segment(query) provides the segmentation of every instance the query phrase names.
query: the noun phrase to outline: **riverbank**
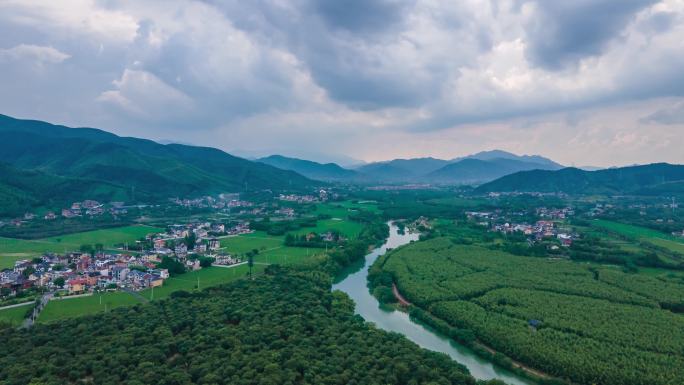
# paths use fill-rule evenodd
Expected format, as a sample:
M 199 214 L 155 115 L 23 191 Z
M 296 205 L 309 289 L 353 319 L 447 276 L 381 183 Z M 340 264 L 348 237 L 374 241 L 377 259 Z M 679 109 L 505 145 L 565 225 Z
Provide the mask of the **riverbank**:
M 360 315 L 363 319 L 374 324 L 377 328 L 400 334 L 425 349 L 446 354 L 450 358 L 466 367 L 472 376 L 479 380 L 487 381 L 496 379 L 510 385 L 532 385 L 538 383 L 527 376 L 505 368 L 488 359 L 484 359 L 471 349 L 456 342 L 446 334 L 419 320 L 412 319 L 406 311 L 399 311 L 394 307 L 381 306 L 375 297 L 371 293 L 368 287 L 368 276 L 370 266 L 390 249 L 394 249 L 419 239 L 419 233 L 407 233 L 399 234 L 397 226 L 390 224 L 390 235 L 384 243 L 365 256 L 363 264 L 348 268 L 336 278 L 331 290 L 339 290 L 345 293 L 354 301 L 356 314 Z M 387 288 L 391 290 L 391 283 L 387 282 Z
M 534 380 L 550 379 L 555 377 L 550 375 L 518 361 L 514 360 L 507 356 L 484 344 L 480 341 L 477 340 L 471 343 L 473 348 L 480 348 L 489 353 L 489 356 L 479 355 L 484 358 L 489 359 L 495 356 L 500 355 L 506 357 L 510 362 L 512 368 L 521 370 L 523 371 Z M 413 306 L 409 301 L 405 299 L 399 291 L 395 283 L 392 283 L 392 289 L 393 293 L 400 307 L 405 309 Z M 422 309 L 423 311 L 436 319 L 440 320 L 426 310 Z M 473 351 L 477 354 L 477 349 Z

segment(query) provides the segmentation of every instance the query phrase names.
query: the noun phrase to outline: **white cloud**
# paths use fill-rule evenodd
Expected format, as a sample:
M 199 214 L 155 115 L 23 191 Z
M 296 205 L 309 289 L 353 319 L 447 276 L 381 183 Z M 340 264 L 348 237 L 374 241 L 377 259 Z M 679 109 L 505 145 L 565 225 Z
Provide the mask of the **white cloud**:
M 193 102 L 189 97 L 152 74 L 146 71 L 125 69 L 120 79 L 112 81 L 116 89 L 103 92 L 97 99 L 98 101 L 115 105 L 135 118 L 150 122 L 161 121 L 191 113 L 193 108 Z
M 50 2 L 35 0 L 6 0 L 0 2 L 0 46 L 11 47 L 0 51 L 4 71 L 0 72 L 0 102 L 8 113 L 77 125 L 90 125 L 138 136 L 196 142 L 241 150 L 282 148 L 282 152 L 294 154 L 301 146 L 373 159 L 397 156 L 437 155 L 447 157 L 499 146 L 511 150 L 555 156 L 567 163 L 575 152 L 589 163 L 604 164 L 621 158 L 621 150 L 636 161 L 662 157 L 683 162 L 682 155 L 669 147 L 661 148 L 646 139 L 654 132 L 675 144 L 683 126 L 679 120 L 642 119 L 646 116 L 663 116 L 684 94 L 684 1 L 663 0 L 649 6 L 649 1 L 631 0 L 607 28 L 597 24 L 602 18 L 580 18 L 587 31 L 601 32 L 596 40 L 566 20 L 557 28 L 545 23 L 530 23 L 545 13 L 551 18 L 562 17 L 567 12 L 536 0 L 517 0 L 452 2 L 424 0 L 372 3 L 364 1 L 346 2 L 343 10 L 307 0 L 284 0 L 269 2 L 171 0 L 163 2 L 73 0 Z M 572 17 L 582 16 L 584 9 L 603 9 L 601 5 L 624 6 L 619 0 L 583 0 L 562 5 Z M 66 64 L 46 66 L 40 77 L 23 68 L 28 63 Z M 642 112 L 637 117 L 625 105 Z
M 6 49 L 0 49 L 0 61 L 5 60 L 13 60 L 39 64 L 48 63 L 55 64 L 60 63 L 72 56 L 69 55 L 49 46 L 44 46 L 21 44 L 14 47 Z

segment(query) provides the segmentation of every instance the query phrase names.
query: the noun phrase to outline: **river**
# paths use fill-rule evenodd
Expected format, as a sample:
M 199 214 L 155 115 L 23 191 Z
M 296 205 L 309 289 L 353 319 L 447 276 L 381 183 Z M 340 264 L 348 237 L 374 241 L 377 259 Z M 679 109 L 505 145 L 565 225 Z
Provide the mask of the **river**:
M 447 354 L 454 360 L 463 365 L 469 370 L 472 376 L 479 380 L 499 379 L 511 385 L 532 385 L 532 382 L 509 371 L 494 365 L 490 362 L 478 356 L 467 347 L 460 345 L 444 335 L 421 323 L 410 319 L 407 313 L 392 309 L 382 308 L 376 298 L 372 296 L 367 286 L 368 269 L 379 256 L 383 254 L 389 249 L 397 247 L 418 239 L 418 234 L 410 233 L 400 234 L 397 226 L 390 224 L 390 236 L 383 245 L 373 250 L 370 254 L 366 255 L 364 263 L 349 268 L 338 277 L 331 289 L 343 291 L 355 301 L 355 312 L 363 317 L 366 321 L 374 323 L 378 328 L 388 331 L 400 333 L 415 343 L 426 349 Z

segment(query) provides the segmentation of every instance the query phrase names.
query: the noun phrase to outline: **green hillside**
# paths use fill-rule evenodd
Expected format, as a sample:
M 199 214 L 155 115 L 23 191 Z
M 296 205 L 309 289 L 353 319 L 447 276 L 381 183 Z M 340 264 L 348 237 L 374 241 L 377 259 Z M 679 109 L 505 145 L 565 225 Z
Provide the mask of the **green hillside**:
M 88 128 L 70 128 L 38 121 L 22 120 L 0 115 L 0 141 L 11 144 L 0 151 L 0 162 L 10 163 L 14 168 L 35 170 L 30 178 L 41 181 L 36 184 L 23 182 L 29 176 L 13 173 L 0 182 L 0 195 L 15 205 L 33 205 L 44 200 L 46 194 L 56 199 L 66 199 L 65 194 L 78 197 L 107 200 L 118 199 L 130 200 L 129 194 L 135 193 L 135 200 L 163 199 L 174 196 L 190 196 L 213 193 L 268 189 L 281 189 L 296 190 L 320 184 L 292 171 L 283 170 L 267 165 L 232 156 L 218 149 L 175 144 L 165 145 L 143 139 L 121 137 L 100 130 Z M 89 186 L 72 187 L 79 184 L 74 178 L 80 181 L 87 178 Z M 84 196 L 82 189 L 90 189 L 93 195 Z M 54 184 L 63 187 L 54 194 Z
M 574 194 L 627 194 L 660 195 L 664 193 L 671 194 L 684 194 L 684 165 L 675 165 L 664 163 L 656 163 L 647 165 L 617 168 L 594 171 L 586 171 L 575 168 L 567 168 L 556 171 L 537 170 L 520 172 L 505 176 L 496 180 L 478 187 L 477 192 L 508 191 L 563 192 Z
M 34 170 L 26 170 L 18 169 L 5 163 L 0 163 L 0 216 L 16 216 L 40 206 L 57 206 L 82 199 L 86 197 L 98 200 L 130 200 L 130 191 L 127 187 L 105 181 L 82 178 L 74 178 L 57 176 Z

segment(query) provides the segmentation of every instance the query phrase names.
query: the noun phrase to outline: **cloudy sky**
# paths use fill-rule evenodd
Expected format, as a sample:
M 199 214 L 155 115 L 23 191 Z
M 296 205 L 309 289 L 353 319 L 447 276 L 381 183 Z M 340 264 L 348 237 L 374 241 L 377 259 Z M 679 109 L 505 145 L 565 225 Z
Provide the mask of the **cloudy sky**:
M 213 146 L 247 157 L 276 153 L 324 160 L 352 158 L 370 161 L 401 157 L 429 156 L 450 158 L 482 150 L 497 149 L 548 156 L 564 164 L 608 166 L 661 161 L 684 164 L 684 0 L 582 0 L 564 1 L 488 0 L 447 1 L 425 0 L 238 0 L 190 1 L 0 0 L 0 113 L 69 125 L 98 127 L 122 135 Z

